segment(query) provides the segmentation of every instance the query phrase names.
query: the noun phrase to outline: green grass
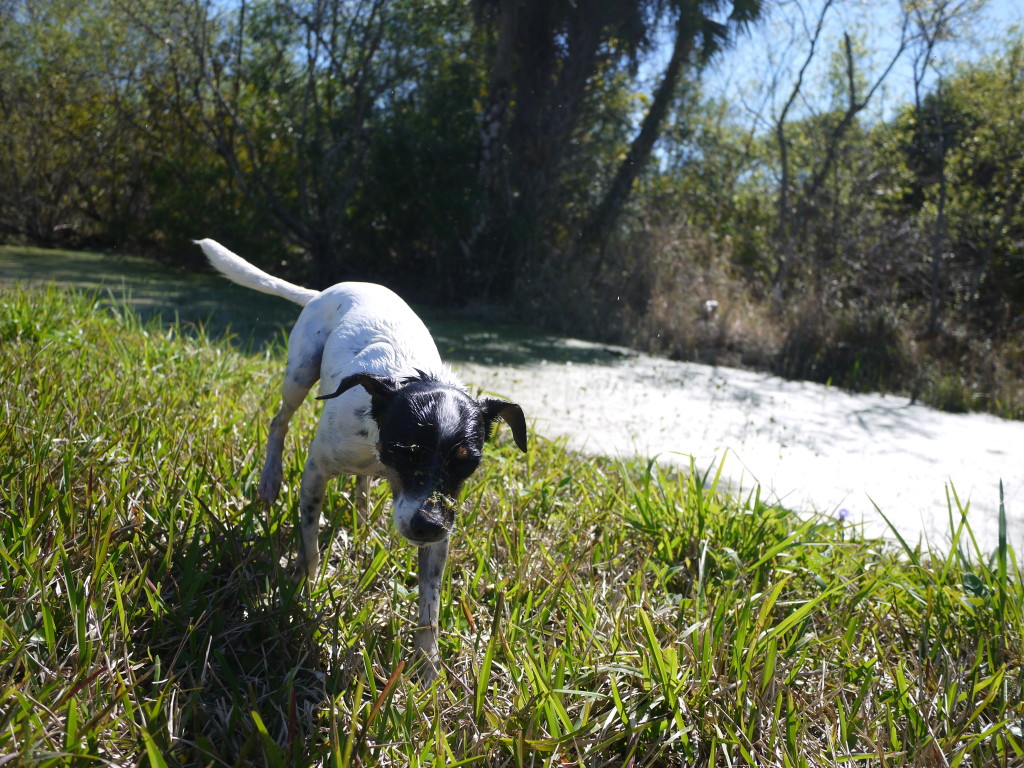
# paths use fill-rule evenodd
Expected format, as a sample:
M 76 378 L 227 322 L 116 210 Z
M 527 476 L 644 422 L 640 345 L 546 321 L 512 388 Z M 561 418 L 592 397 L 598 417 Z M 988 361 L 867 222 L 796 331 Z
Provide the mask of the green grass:
M 1024 594 L 1017 556 L 1003 544 L 996 553 L 978 553 L 953 498 L 954 546 L 947 555 L 862 538 L 838 521 L 801 519 L 750 494 L 732 497 L 717 491 L 715 478 L 664 472 L 654 465 L 593 460 L 537 436 L 524 459 L 501 433 L 468 489 L 444 584 L 441 651 L 448 668 L 436 686 L 421 690 L 409 673 L 415 605 L 415 553 L 393 532 L 380 486 L 365 521 L 349 503 L 347 482 L 331 487 L 322 546 L 329 550 L 324 574 L 309 597 L 291 579 L 297 482 L 317 408 L 303 407 L 289 437 L 283 498 L 269 513 L 253 500 L 268 418 L 275 406 L 283 351 L 272 340 L 250 354 L 197 328 L 152 321 L 91 295 L 13 287 L 0 296 L 0 762 L 32 765 L 509 766 L 833 766 L 1011 766 L 1024 764 L 1022 661 Z

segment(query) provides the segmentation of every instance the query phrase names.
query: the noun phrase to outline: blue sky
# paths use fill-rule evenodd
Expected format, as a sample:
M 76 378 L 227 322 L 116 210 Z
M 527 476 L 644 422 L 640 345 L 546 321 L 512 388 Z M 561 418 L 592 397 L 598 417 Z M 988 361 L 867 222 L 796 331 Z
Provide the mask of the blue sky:
M 721 93 L 738 105 L 736 117 L 748 124 L 778 108 L 782 93 L 789 95 L 798 67 L 806 55 L 807 43 L 804 24 L 813 28 L 824 0 L 777 0 L 771 3 L 768 17 L 750 29 L 705 75 L 706 95 Z M 825 107 L 830 99 L 827 86 L 827 70 L 830 58 L 839 48 L 844 30 L 863 42 L 866 54 L 859 62 L 859 72 L 865 81 L 874 81 L 887 65 L 898 45 L 900 22 L 898 0 L 836 0 L 827 17 L 823 38 L 805 80 L 806 99 L 797 104 L 800 112 L 808 113 Z M 996 50 L 1012 25 L 1024 30 L 1024 3 L 1020 0 L 989 0 L 954 26 L 952 38 L 938 46 L 935 65 L 926 82 L 933 85 L 937 72 L 951 73 L 959 62 L 977 59 Z M 868 110 L 869 119 L 889 117 L 897 107 L 913 98 L 912 55 L 904 53 L 872 100 Z M 960 0 L 954 5 L 967 6 L 966 0 Z M 770 85 L 777 82 L 774 95 Z

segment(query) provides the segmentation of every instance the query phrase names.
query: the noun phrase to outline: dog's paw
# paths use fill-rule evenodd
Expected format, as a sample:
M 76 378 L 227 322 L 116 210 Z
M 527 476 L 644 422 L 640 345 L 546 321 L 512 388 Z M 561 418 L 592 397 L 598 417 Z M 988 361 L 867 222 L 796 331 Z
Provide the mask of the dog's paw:
M 414 655 L 414 673 L 417 680 L 425 687 L 429 686 L 438 676 L 441 670 L 440 656 L 433 631 L 428 629 L 420 629 L 416 631 L 414 642 L 416 647 Z
M 282 473 L 277 473 L 264 471 L 257 489 L 257 497 L 266 505 L 271 505 L 277 500 L 280 490 L 282 482 Z
M 310 586 L 316 582 L 319 569 L 319 555 L 309 558 L 300 549 L 293 562 L 292 568 L 296 580 L 305 580 Z
M 257 491 L 257 497 L 264 505 L 271 506 L 276 500 L 280 489 L 280 485 L 261 482 Z
M 317 580 L 317 576 L 318 564 L 314 564 L 311 571 L 310 565 L 300 551 L 290 562 L 287 569 L 287 577 L 292 584 L 303 589 L 306 595 L 310 595 L 314 590 Z
M 436 656 L 432 657 L 416 652 L 413 662 L 413 677 L 422 687 L 427 688 L 438 679 L 441 668 L 440 659 Z
M 306 581 L 307 575 L 307 570 L 300 557 L 289 561 L 283 568 L 283 572 L 288 582 L 292 585 L 297 587 L 301 585 Z
M 276 501 L 281 488 L 283 477 L 283 469 L 280 451 L 268 446 L 268 454 L 261 473 L 260 481 L 257 491 L 258 498 L 266 505 L 271 505 Z

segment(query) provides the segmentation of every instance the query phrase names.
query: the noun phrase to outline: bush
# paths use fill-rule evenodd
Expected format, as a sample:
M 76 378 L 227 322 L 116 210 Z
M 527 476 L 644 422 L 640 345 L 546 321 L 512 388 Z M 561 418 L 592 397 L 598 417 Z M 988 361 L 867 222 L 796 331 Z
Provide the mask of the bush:
M 552 280 L 545 289 L 541 280 L 531 285 L 530 297 L 522 303 L 529 308 L 529 321 L 559 332 L 579 335 L 606 342 L 627 345 L 648 353 L 711 364 L 768 368 L 779 341 L 778 326 L 741 276 L 731 267 L 732 242 L 674 221 L 652 224 L 615 237 L 597 257 L 561 266 L 559 280 Z M 710 315 L 705 312 L 705 301 L 717 301 L 717 310 Z
M 795 312 L 773 366 L 775 372 L 788 378 L 830 383 L 857 391 L 895 391 L 907 389 L 912 380 L 914 367 L 908 334 L 896 312 L 885 306 L 858 306 L 827 312 L 814 301 Z

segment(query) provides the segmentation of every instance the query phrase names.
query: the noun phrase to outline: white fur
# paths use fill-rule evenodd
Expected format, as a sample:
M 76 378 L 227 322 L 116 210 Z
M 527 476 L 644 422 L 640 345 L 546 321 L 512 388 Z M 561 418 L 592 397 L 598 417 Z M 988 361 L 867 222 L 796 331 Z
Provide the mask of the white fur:
M 304 306 L 319 293 L 316 291 L 298 286 L 265 273 L 210 238 L 195 242 L 202 248 L 210 263 L 220 272 L 234 282 L 257 291 L 279 296 Z
M 344 377 L 363 372 L 400 379 L 417 375 L 417 369 L 451 382 L 455 378 L 442 363 L 430 334 L 418 316 L 395 294 L 382 286 L 365 283 L 341 283 L 322 292 L 306 305 L 291 333 L 289 341 L 289 370 L 294 356 L 297 364 L 322 352 L 319 373 L 321 394 L 333 392 Z M 377 427 L 368 414 L 370 397 L 362 387 L 355 387 L 337 398 L 326 401 L 310 452 L 332 475 L 345 474 L 384 476 L 385 470 L 376 459 Z
M 333 392 L 342 379 L 353 373 L 364 372 L 400 379 L 422 372 L 455 386 L 463 386 L 448 367 L 443 365 L 431 335 L 419 317 L 397 294 L 375 283 L 344 282 L 320 292 L 300 287 L 261 271 L 215 241 L 206 239 L 197 241 L 212 265 L 232 282 L 293 301 L 304 307 L 290 334 L 284 386 L 285 401 L 299 405 L 318 378 L 321 393 Z M 377 427 L 368 414 L 370 397 L 362 387 L 356 387 L 335 399 L 326 401 L 309 455 L 319 468 L 332 476 L 343 474 L 385 477 L 386 471 L 376 458 Z M 267 464 L 275 470 L 261 482 L 261 498 L 270 503 L 276 498 L 280 483 L 280 449 L 275 447 L 272 457 L 268 446 Z

